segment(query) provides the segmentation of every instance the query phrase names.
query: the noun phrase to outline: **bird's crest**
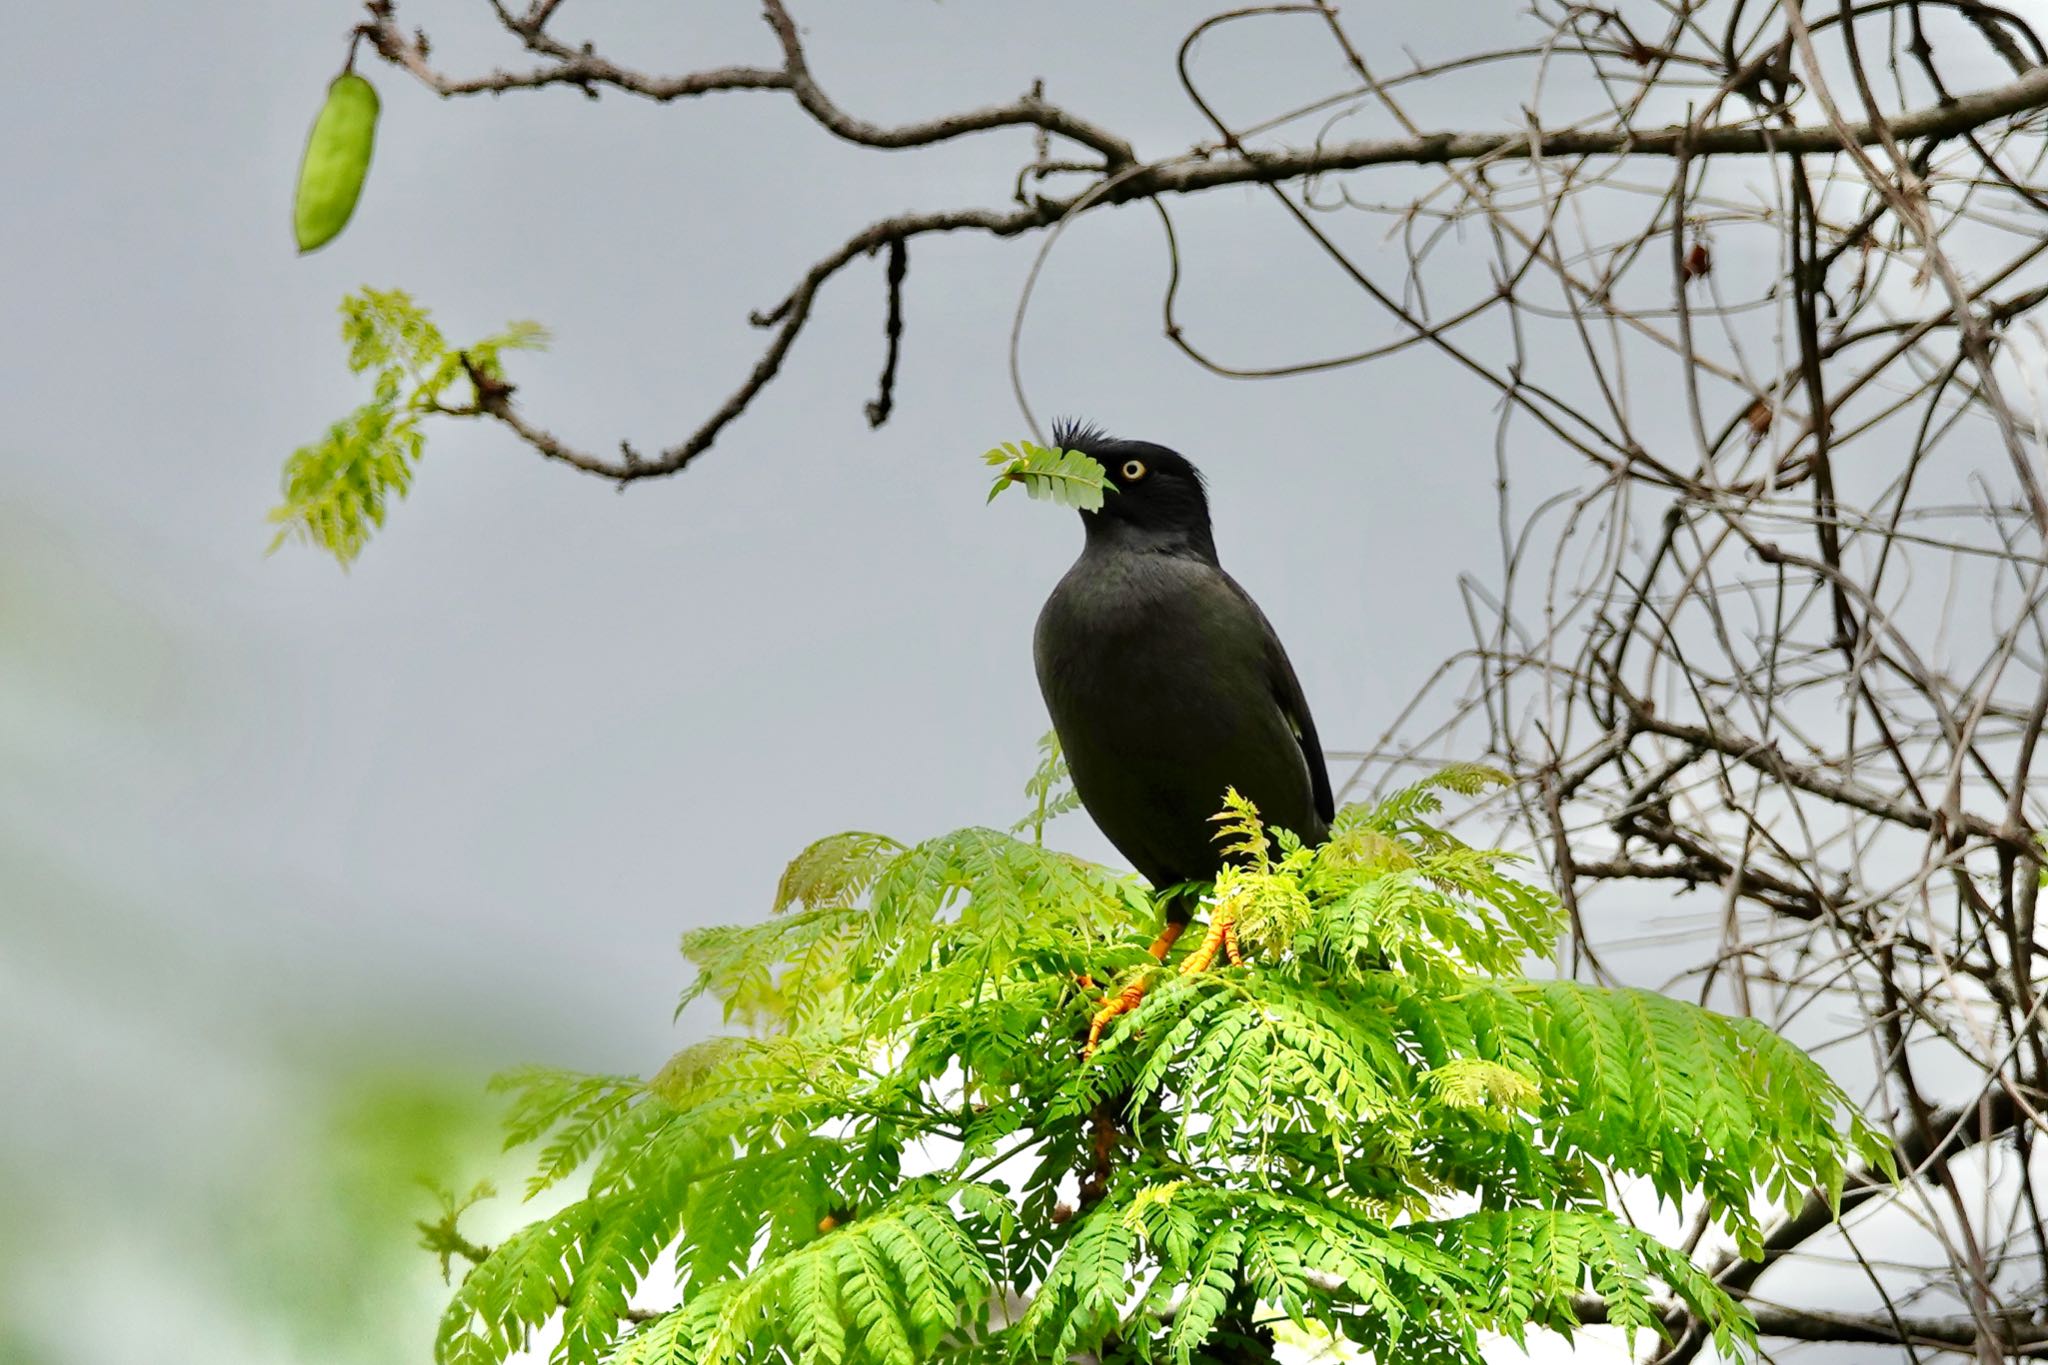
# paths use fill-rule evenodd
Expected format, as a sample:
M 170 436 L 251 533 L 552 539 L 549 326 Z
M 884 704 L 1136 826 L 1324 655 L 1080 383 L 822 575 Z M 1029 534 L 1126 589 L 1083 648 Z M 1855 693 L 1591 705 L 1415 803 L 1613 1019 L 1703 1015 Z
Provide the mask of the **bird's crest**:
M 1055 421 L 1052 430 L 1052 444 L 1059 450 L 1077 450 L 1093 455 L 1094 448 L 1114 443 L 1114 439 L 1094 423 L 1076 418 L 1062 418 Z
M 1199 468 L 1179 454 L 1153 443 L 1112 436 L 1096 423 L 1078 418 L 1055 419 L 1052 429 L 1052 443 L 1055 449 L 1079 451 L 1107 466 L 1112 464 L 1121 456 L 1135 453 L 1149 460 L 1163 456 L 1170 459 L 1201 488 L 1206 491 L 1207 481 Z

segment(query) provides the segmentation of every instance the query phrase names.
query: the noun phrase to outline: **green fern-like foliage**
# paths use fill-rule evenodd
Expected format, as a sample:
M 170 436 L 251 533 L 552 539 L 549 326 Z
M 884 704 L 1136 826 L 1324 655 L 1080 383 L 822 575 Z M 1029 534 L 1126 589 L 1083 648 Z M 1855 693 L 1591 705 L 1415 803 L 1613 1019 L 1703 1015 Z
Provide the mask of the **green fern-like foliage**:
M 1682 1303 L 1731 1354 L 1752 1343 L 1747 1313 L 1687 1258 L 1612 1212 L 1614 1182 L 1640 1177 L 1669 1199 L 1694 1198 L 1751 1255 L 1768 1205 L 1839 1192 L 1852 1157 L 1884 1164 L 1886 1149 L 1815 1062 L 1764 1027 L 1653 994 L 1520 976 L 1561 930 L 1554 899 L 1514 877 L 1506 855 L 1468 846 L 1432 822 L 1446 795 L 1474 794 L 1498 777 L 1458 768 L 1340 817 L 1319 849 L 1265 829 L 1252 805 L 1230 793 L 1218 835 L 1234 853 L 1208 904 L 1235 921 L 1244 963 L 1185 972 L 1144 952 L 1157 926 L 1150 897 L 1132 880 L 1041 845 L 1045 819 L 1065 798 L 1051 746 L 1030 791 L 1029 838 L 971 828 L 912 845 L 864 832 L 821 839 L 793 861 L 764 922 L 688 935 L 696 995 L 718 1000 L 735 1030 L 685 1050 L 649 1079 L 527 1071 L 511 1076 L 510 1140 L 537 1147 L 532 1194 L 571 1181 L 581 1197 L 484 1252 L 454 1293 L 437 1345 L 443 1365 L 493 1365 L 551 1323 L 562 1365 L 907 1365 L 942 1360 L 1193 1362 L 1269 1358 L 1275 1320 L 1385 1362 L 1475 1362 L 1486 1340 L 1575 1328 L 1584 1294 L 1629 1331 L 1663 1331 L 1663 1305 Z M 1084 1062 L 1080 1046 L 1101 996 L 1142 974 L 1151 987 Z M 452 1201 L 426 1240 L 439 1255 L 465 1248 Z
M 1026 441 L 1006 443 L 985 453 L 984 462 L 996 471 L 988 498 L 989 502 L 1012 484 L 1021 484 L 1031 498 L 1049 500 L 1083 510 L 1100 510 L 1105 494 L 1115 490 L 1101 464 L 1083 452 L 1059 450 Z
M 1049 821 L 1080 807 L 1080 798 L 1074 790 L 1057 734 L 1049 730 L 1039 741 L 1040 762 L 1025 787 L 1025 794 L 1033 803 L 1032 809 L 1009 828 L 1012 835 L 1029 830 L 1034 843 L 1043 844 L 1045 826 Z
M 423 419 L 433 415 L 474 415 L 485 401 L 479 385 L 501 396 L 510 391 L 503 378 L 502 357 L 506 351 L 544 348 L 546 330 L 533 322 L 517 322 L 464 348 L 451 347 L 426 311 L 401 290 L 380 291 L 366 287 L 340 304 L 350 372 L 372 377 L 372 397 L 285 461 L 282 501 L 268 516 L 279 529 L 270 546 L 272 552 L 290 537 L 327 550 L 346 568 L 360 554 L 374 531 L 382 526 L 392 504 L 407 494 L 424 449 Z M 452 404 L 446 400 L 452 389 L 466 395 Z

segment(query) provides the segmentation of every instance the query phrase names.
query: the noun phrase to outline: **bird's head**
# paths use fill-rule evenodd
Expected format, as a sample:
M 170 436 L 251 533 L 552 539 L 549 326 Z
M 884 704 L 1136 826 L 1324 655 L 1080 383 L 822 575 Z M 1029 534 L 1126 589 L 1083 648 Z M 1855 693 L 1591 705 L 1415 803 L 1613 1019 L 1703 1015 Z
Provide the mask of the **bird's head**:
M 1092 425 L 1066 421 L 1054 424 L 1053 443 L 1059 449 L 1081 451 L 1101 463 L 1114 487 L 1099 511 L 1081 513 L 1089 541 L 1167 553 L 1193 553 L 1214 563 L 1216 556 L 1204 481 L 1199 469 L 1177 452 L 1155 443 L 1111 437 Z

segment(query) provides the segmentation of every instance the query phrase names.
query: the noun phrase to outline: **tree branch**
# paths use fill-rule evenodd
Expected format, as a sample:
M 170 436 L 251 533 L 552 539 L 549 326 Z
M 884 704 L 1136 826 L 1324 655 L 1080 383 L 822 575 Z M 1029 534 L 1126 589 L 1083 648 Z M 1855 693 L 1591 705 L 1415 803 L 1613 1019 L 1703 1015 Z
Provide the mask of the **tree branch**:
M 1002 238 L 1043 226 L 1054 209 L 1042 201 L 1014 211 L 965 210 L 903 215 L 873 223 L 812 266 L 789 294 L 772 308 L 749 318 L 755 326 L 776 328 L 775 335 L 742 384 L 687 438 L 652 457 L 642 456 L 626 445 L 617 460 L 581 451 L 520 417 L 509 403 L 454 415 L 490 417 L 504 424 L 544 456 L 621 483 L 680 472 L 710 447 L 724 427 L 740 415 L 776 374 L 807 319 L 819 288 L 851 260 L 889 243 L 931 233 L 976 229 Z
M 1715 728 L 1665 720 L 1643 707 L 1634 722 L 1641 731 L 1676 739 L 1716 752 L 1803 791 L 1913 829 L 1933 832 L 1937 827 L 1937 813 L 1922 805 L 1884 795 L 1869 788 L 1841 780 L 1787 759 L 1775 743 L 1765 743 Z M 1964 833 L 1994 844 L 2015 846 L 2022 854 L 2030 849 L 2024 830 L 2015 835 L 1998 824 L 1967 812 L 1948 812 L 1943 815 Z
M 876 397 L 866 406 L 866 415 L 871 429 L 883 425 L 893 410 L 895 382 L 903 327 L 902 308 L 903 283 L 907 270 L 907 248 L 901 237 L 890 241 L 886 272 L 887 306 L 885 321 L 886 351 Z
M 801 106 L 819 123 L 838 137 L 869 147 L 902 148 L 935 144 L 974 132 L 1019 125 L 1035 126 L 1100 152 L 1111 171 L 1134 162 L 1136 157 L 1128 142 L 1045 101 L 1035 92 L 1011 104 L 983 108 L 889 129 L 846 114 L 825 95 L 812 78 L 796 27 L 781 0 L 763 0 L 764 17 L 783 49 L 788 86 Z
M 543 51 L 559 49 L 560 55 L 546 65 L 521 72 L 496 70 L 482 76 L 456 77 L 436 69 L 428 62 L 428 45 L 417 35 L 407 35 L 399 28 L 389 7 L 359 29 L 383 59 L 407 71 L 434 93 L 446 97 L 501 93 L 567 84 L 593 96 L 602 85 L 660 102 L 737 90 L 787 90 L 792 84 L 786 69 L 733 65 L 673 76 L 656 76 L 625 68 L 586 49 L 572 50 L 551 42 L 527 44 Z
M 1759 1335 L 1808 1342 L 1849 1342 L 1890 1345 L 1908 1344 L 1968 1351 L 1976 1351 L 1981 1337 L 1974 1321 L 1966 1317 L 1894 1318 L 1887 1314 L 1839 1314 L 1751 1304 Z M 2010 1310 L 1995 1317 L 2001 1349 L 2016 1349 L 2048 1344 L 2048 1324 L 2036 1323 L 2028 1310 Z M 1609 1322 L 1608 1304 L 1595 1296 L 1582 1296 L 1573 1303 L 1581 1322 L 1594 1326 Z M 1684 1319 L 1685 1307 L 1674 1301 L 1653 1301 L 1651 1306 L 1668 1319 Z
M 1888 133 L 1899 140 L 1954 137 L 1997 119 L 2048 108 L 2048 66 L 2006 84 L 1886 120 L 1846 124 L 1843 138 L 1824 125 L 1767 128 L 1747 121 L 1699 128 L 1676 124 L 1654 129 L 1522 129 L 1509 132 L 1425 132 L 1411 137 L 1361 140 L 1236 157 L 1217 157 L 1171 168 L 1157 168 L 1133 181 L 1125 197 L 1192 192 L 1227 185 L 1290 179 L 1384 165 L 1426 165 L 1475 160 L 1506 161 L 1605 155 L 1680 157 L 1825 153 L 1841 150 L 1845 140 L 1859 146 L 1879 145 Z
M 668 77 L 639 72 L 553 38 L 543 29 L 555 7 L 539 4 L 522 17 L 500 9 L 508 28 L 551 61 L 531 71 L 456 78 L 430 66 L 424 39 L 401 31 L 392 4 L 376 3 L 360 31 L 381 55 L 444 97 L 569 84 L 592 94 L 605 85 L 660 102 L 729 90 L 787 90 L 821 127 L 857 145 L 895 149 L 936 145 L 968 134 L 1011 126 L 1031 126 L 1092 149 L 1104 159 L 1091 186 L 1068 198 L 1031 200 L 1014 211 L 958 210 L 907 214 L 874 223 L 808 269 L 783 302 L 754 320 L 778 329 L 741 385 L 689 436 L 648 459 L 622 443 L 618 458 L 588 454 L 522 417 L 506 402 L 484 411 L 544 456 L 621 483 L 676 473 L 701 455 L 777 374 L 821 284 L 857 254 L 929 233 L 971 229 L 1004 238 L 1047 227 L 1071 215 L 1105 207 L 1232 186 L 1292 180 L 1377 166 L 1601 156 L 1774 155 L 1838 150 L 1843 142 L 1829 126 L 1770 128 L 1751 122 L 1691 127 L 1436 132 L 1269 151 L 1210 146 L 1141 166 L 1127 141 L 1044 100 L 1036 89 L 1017 101 L 889 128 L 844 112 L 812 77 L 799 32 L 782 0 L 763 0 L 763 15 L 784 55 L 782 67 L 728 66 Z M 1857 143 L 1955 136 L 2000 118 L 2048 107 L 2048 68 L 2036 68 L 2008 84 L 1887 120 L 1847 125 L 1841 136 Z
M 1744 1298 L 1763 1274 L 1856 1207 L 1897 1188 L 1879 1172 L 1867 1169 L 1852 1174 L 1844 1188 L 1837 1209 L 1818 1193 L 1810 1193 L 1799 1208 L 1764 1233 L 1763 1256 L 1753 1261 L 1728 1256 L 1715 1275 L 1723 1289 Z M 1938 1136 L 1926 1138 L 1917 1129 L 1897 1144 L 1897 1163 L 1903 1180 L 1940 1166 L 1967 1148 L 1998 1139 L 2014 1129 L 2024 1117 L 2010 1094 L 1996 1087 L 1975 1102 L 1933 1114 L 1925 1130 Z M 1671 1350 L 1658 1358 L 1658 1365 L 1686 1365 L 1707 1342 L 1697 1323 L 1690 1323 Z M 1838 1318 L 1834 1315 L 1790 1314 L 1782 1325 L 1795 1326 L 1798 1319 L 1835 1319 L 1838 1327 L 1843 1323 L 1875 1324 L 1879 1319 Z M 1875 1340 L 1897 1343 L 1899 1335 L 1888 1317 L 1883 1319 L 1885 1335 Z M 1978 1337 L 1973 1324 L 1966 1344 L 1974 1347 Z M 1869 1340 L 1862 1337 L 1818 1337 L 1824 1340 Z M 1769 1334 L 1804 1337 L 1799 1330 Z M 1759 1328 L 1763 1331 L 1764 1313 L 1758 1313 Z
M 399 28 L 393 3 L 372 3 L 371 19 L 359 30 L 386 60 L 405 69 L 437 94 L 447 97 L 571 85 L 593 95 L 606 86 L 660 102 L 731 90 L 787 90 L 823 128 L 848 141 L 876 148 L 924 147 L 973 133 L 1011 126 L 1037 127 L 1092 149 L 1113 169 L 1136 160 L 1127 142 L 1033 93 L 1012 102 L 889 128 L 852 116 L 832 101 L 812 77 L 797 27 L 780 0 L 763 0 L 763 14 L 783 53 L 782 67 L 728 66 L 671 76 L 658 76 L 626 68 L 595 53 L 588 45 L 574 49 L 542 32 L 552 5 L 536 19 L 506 17 L 507 24 L 532 50 L 554 58 L 548 64 L 523 72 L 496 71 L 479 77 L 452 77 L 428 63 L 427 44 Z

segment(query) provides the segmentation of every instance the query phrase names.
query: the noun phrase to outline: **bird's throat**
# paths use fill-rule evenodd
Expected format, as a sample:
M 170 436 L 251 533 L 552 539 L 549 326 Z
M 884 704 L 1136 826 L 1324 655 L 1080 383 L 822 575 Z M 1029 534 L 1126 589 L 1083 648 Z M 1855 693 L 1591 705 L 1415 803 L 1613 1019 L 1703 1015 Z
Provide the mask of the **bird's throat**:
M 1207 526 L 1152 526 L 1101 513 L 1083 513 L 1088 552 L 1096 554 L 1154 554 L 1194 558 L 1213 565 L 1219 564 L 1213 538 Z

